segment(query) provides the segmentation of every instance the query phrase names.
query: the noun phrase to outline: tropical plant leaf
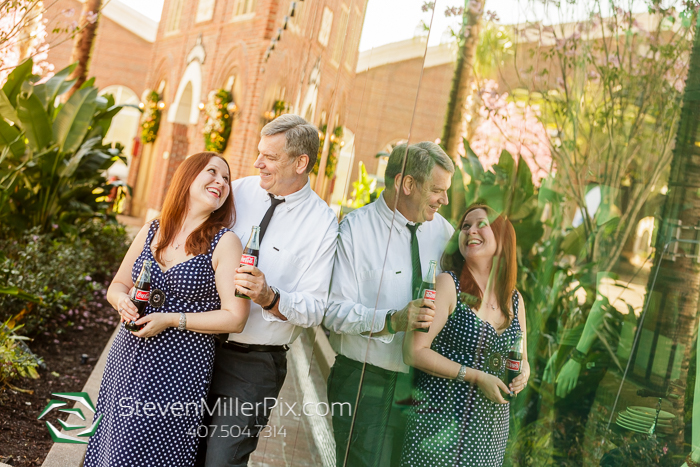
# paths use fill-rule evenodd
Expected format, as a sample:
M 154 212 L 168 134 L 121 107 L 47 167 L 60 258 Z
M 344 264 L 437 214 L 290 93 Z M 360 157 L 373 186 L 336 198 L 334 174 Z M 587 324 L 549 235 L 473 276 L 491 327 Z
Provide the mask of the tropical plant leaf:
M 9 100 L 3 91 L 0 91 L 0 117 L 1 117 L 15 124 L 19 126 L 20 122 L 16 112 L 15 107 L 11 104 Z
M 96 137 L 98 138 L 93 138 L 85 142 L 75 154 L 69 159 L 67 164 L 63 168 L 59 170 L 59 175 L 62 177 L 71 177 L 75 172 L 78 168 L 84 156 L 93 150 L 94 146 L 100 143 L 101 139 L 100 137 Z
M 90 124 L 97 105 L 96 101 L 97 93 L 97 88 L 85 88 L 77 91 L 71 97 L 63 106 L 58 113 L 53 125 L 53 134 L 61 152 L 65 153 L 69 153 L 77 150 L 82 142 L 90 127 Z
M 45 84 L 36 84 L 32 86 L 32 93 L 38 97 L 41 102 L 43 107 L 48 110 L 49 97 L 46 86 Z
M 77 63 L 74 63 L 58 72 L 46 82 L 47 93 L 51 103 L 59 96 L 67 91 L 76 82 L 73 80 L 66 81 L 67 79 L 77 66 Z
M 468 141 L 467 142 L 466 137 L 463 141 L 466 153 L 466 157 L 462 157 L 463 166 L 468 172 L 472 178 L 481 179 L 484 172 L 483 166 L 476 155 L 471 148 Z M 467 164 L 464 164 L 466 160 Z
M 92 87 L 94 87 L 95 79 L 95 77 L 92 77 L 88 79 L 78 88 L 81 90 L 86 89 Z
M 4 286 L 0 286 L 0 294 L 6 294 L 15 296 L 23 300 L 29 301 L 35 303 L 41 303 L 41 298 L 35 295 L 30 294 L 14 286 L 10 287 Z
M 573 229 L 567 234 L 562 242 L 561 247 L 562 251 L 566 254 L 577 255 L 581 252 L 586 242 L 585 231 L 585 227 L 583 223 L 577 227 Z
M 102 136 L 106 135 L 111 125 L 112 120 L 117 113 L 122 110 L 123 106 L 117 105 L 112 105 L 104 111 L 97 114 L 94 119 L 94 122 L 102 128 Z
M 33 60 L 30 58 L 20 64 L 8 75 L 7 80 L 2 89 L 11 104 L 15 104 L 16 99 L 20 92 L 23 83 L 31 74 L 33 66 Z
M 19 130 L 15 127 L 10 125 L 2 119 L 0 119 L 0 149 L 7 145 L 14 156 L 19 157 L 24 154 L 26 146 L 21 135 Z
M 39 98 L 34 94 L 25 95 L 21 93 L 18 97 L 18 116 L 21 122 L 26 136 L 32 149 L 38 151 L 48 146 L 52 140 L 52 133 L 50 120 L 48 115 Z
M 97 110 L 102 111 L 103 111 L 109 107 L 110 107 L 109 102 L 109 101 L 106 97 L 99 95 L 98 95 L 96 99 L 97 106 Z
M 499 160 L 497 166 L 502 169 L 506 177 L 510 180 L 512 175 L 514 175 L 515 169 L 515 161 L 512 155 L 507 151 L 503 150 L 500 155 Z

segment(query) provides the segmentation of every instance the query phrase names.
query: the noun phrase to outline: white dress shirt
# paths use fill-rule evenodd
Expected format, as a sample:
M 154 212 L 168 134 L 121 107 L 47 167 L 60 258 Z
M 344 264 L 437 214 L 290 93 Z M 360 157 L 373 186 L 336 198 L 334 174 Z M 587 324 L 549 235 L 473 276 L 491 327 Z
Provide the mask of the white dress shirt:
M 370 338 L 362 333 L 381 331 L 384 327 L 387 313 L 391 310 L 401 310 L 412 300 L 411 234 L 406 225 L 409 221 L 397 210 L 391 230 L 393 211 L 388 207 L 382 194 L 376 201 L 348 214 L 341 222 L 328 306 L 323 324 L 331 331 L 330 342 L 336 352 L 356 361 L 368 363 L 392 371 L 408 372 L 408 366 L 404 364 L 402 356 L 403 333 Z M 455 229 L 441 216 L 436 213 L 434 219 L 419 226 L 417 236 L 423 274 L 427 273 L 430 260 L 438 261 Z
M 337 238 L 338 224 L 336 216 L 330 208 L 311 188 L 309 180 L 301 190 L 284 197 L 285 202 L 276 207 L 260 247 L 258 267 L 265 275 L 268 284 L 280 290 L 279 312 L 288 319 L 284 322 L 252 301 L 248 321 L 242 333 L 229 335 L 229 340 L 242 343 L 262 345 L 283 345 L 292 343 L 298 336 L 303 328 L 319 325 L 322 321 L 328 293 Z M 259 225 L 270 205 L 269 194 L 260 187 L 260 176 L 252 176 L 232 181 L 232 190 L 236 211 L 236 220 L 233 229 L 245 247 L 251 233 L 252 226 Z

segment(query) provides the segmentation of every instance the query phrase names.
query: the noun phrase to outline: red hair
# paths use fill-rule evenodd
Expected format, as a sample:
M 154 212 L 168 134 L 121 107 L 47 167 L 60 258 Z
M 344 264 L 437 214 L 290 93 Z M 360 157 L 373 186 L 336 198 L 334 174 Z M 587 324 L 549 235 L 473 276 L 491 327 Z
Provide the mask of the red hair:
M 189 207 L 189 190 L 192 183 L 214 156 L 223 160 L 230 172 L 230 168 L 227 162 L 220 154 L 213 152 L 202 152 L 193 155 L 184 160 L 176 170 L 166 196 L 160 218 L 160 238 L 154 256 L 159 263 L 164 264 L 162 255 L 165 249 L 172 243 L 179 232 Z M 207 253 L 214 237 L 222 228 L 232 226 L 235 221 L 235 209 L 233 201 L 233 194 L 230 192 L 223 204 L 189 235 L 185 243 L 185 252 L 190 255 L 197 255 Z
M 479 310 L 483 297 L 483 292 L 479 287 L 468 267 L 464 267 L 465 260 L 459 249 L 459 235 L 465 218 L 470 212 L 480 209 L 485 210 L 492 230 L 497 243 L 496 274 L 494 283 L 498 304 L 505 318 L 504 328 L 510 325 L 511 318 L 510 313 L 512 294 L 515 289 L 517 278 L 516 238 L 515 231 L 509 220 L 498 214 L 491 208 L 483 204 L 472 204 L 461 217 L 458 229 L 451 238 L 441 260 L 441 268 L 446 271 L 452 271 L 459 277 L 460 285 L 460 292 L 464 293 L 476 298 L 476 302 L 472 306 Z

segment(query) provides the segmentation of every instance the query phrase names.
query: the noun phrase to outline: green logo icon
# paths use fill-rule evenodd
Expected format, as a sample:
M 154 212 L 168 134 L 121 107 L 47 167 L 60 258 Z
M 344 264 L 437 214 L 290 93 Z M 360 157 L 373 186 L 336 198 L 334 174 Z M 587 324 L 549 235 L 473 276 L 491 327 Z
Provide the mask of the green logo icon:
M 86 425 L 76 425 L 59 420 L 58 421 L 62 428 L 68 431 L 80 429 L 85 429 L 76 434 L 78 437 L 71 436 L 62 432 L 48 421 L 45 422 L 52 439 L 56 443 L 88 444 L 88 440 L 79 438 L 88 438 L 94 435 L 103 416 L 101 414 L 89 427 Z M 80 408 L 61 408 L 69 403 L 60 400 L 52 399 L 37 418 L 39 420 L 54 409 L 59 409 L 59 412 L 74 414 L 82 420 L 86 420 L 85 416 Z M 88 394 L 84 392 L 77 392 L 75 393 L 52 393 L 53 396 L 81 403 L 86 408 L 94 414 L 96 410 Z

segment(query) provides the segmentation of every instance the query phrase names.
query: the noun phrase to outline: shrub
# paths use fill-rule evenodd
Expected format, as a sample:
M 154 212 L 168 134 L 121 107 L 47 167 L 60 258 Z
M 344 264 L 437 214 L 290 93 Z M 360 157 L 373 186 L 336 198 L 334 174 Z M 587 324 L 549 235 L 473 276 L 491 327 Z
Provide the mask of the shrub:
M 50 234 L 40 234 L 38 228 L 28 231 L 20 239 L 0 241 L 0 251 L 4 251 L 4 257 L 0 259 L 0 284 L 18 288 L 41 299 L 41 303 L 35 305 L 15 295 L 0 295 L 0 321 L 16 315 L 16 321 L 24 323 L 26 334 L 33 335 L 42 331 L 50 318 L 59 313 L 85 305 L 93 299 L 95 291 L 104 288 L 104 281 L 109 279 L 129 246 L 124 228 L 116 223 L 94 220 L 83 225 L 78 235 L 55 237 Z
M 11 380 L 20 377 L 38 378 L 38 374 L 36 370 L 37 366 L 42 365 L 42 359 L 38 357 L 34 354 L 23 344 L 22 339 L 27 339 L 14 333 L 22 326 L 12 327 L 9 319 L 0 326 L 0 390 L 7 386 Z

